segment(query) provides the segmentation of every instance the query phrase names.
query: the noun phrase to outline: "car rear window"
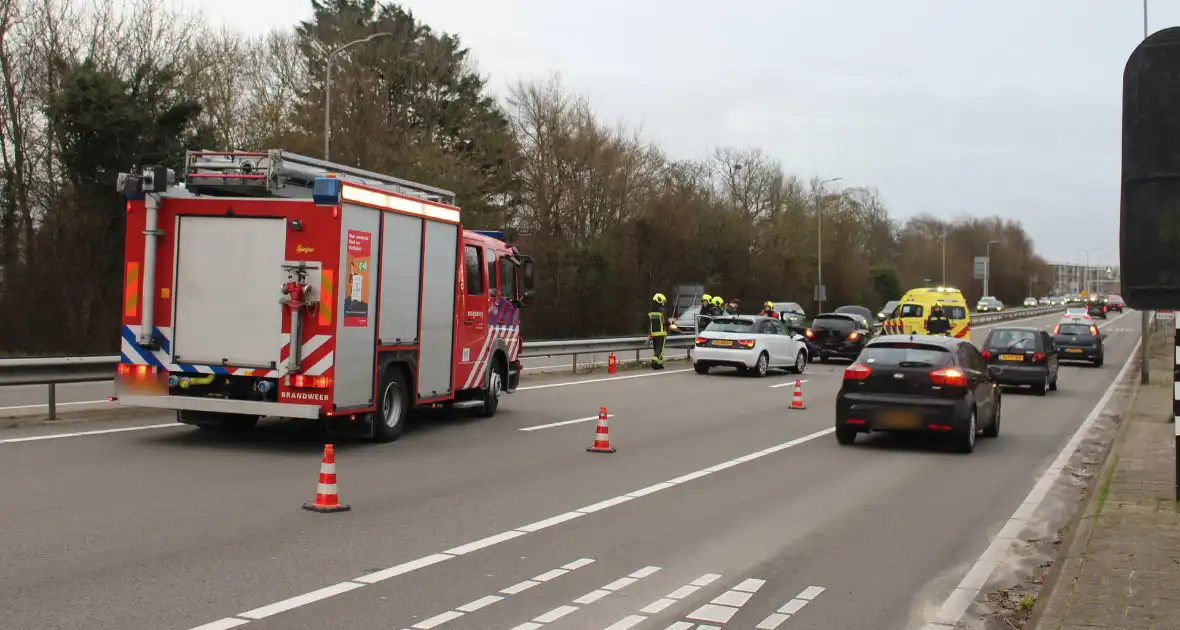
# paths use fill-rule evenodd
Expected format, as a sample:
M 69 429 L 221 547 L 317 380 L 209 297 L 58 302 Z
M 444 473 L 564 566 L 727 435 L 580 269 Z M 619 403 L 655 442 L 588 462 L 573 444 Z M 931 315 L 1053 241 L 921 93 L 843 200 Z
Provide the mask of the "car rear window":
M 899 316 L 903 318 L 918 317 L 922 317 L 924 313 L 924 306 L 917 304 L 905 304 L 901 306 Z
M 950 363 L 952 359 L 951 351 L 943 347 L 931 345 L 907 342 L 874 343 L 866 347 L 858 358 L 858 362 L 871 366 L 879 365 L 903 367 L 915 367 L 938 366 Z
M 854 321 L 849 317 L 831 316 L 819 316 L 814 319 L 812 328 L 817 329 L 845 331 L 849 331 L 854 329 L 856 325 Z
M 1061 324 L 1058 328 L 1057 334 L 1068 335 L 1091 335 L 1090 326 L 1082 324 Z
M 1012 348 L 1035 349 L 1036 343 L 1037 333 L 1032 331 L 1018 330 L 993 330 L 989 335 L 985 344 L 985 348 L 1002 350 Z
M 715 319 L 709 324 L 705 330 L 711 332 L 732 332 L 741 333 L 753 331 L 754 321 L 747 319 Z

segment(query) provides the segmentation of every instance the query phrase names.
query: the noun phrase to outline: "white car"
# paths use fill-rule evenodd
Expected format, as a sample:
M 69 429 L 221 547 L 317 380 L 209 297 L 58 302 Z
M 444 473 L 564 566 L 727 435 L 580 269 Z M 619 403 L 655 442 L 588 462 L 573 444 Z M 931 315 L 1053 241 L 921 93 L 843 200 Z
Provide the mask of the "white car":
M 1067 309 L 1059 323 L 1080 323 L 1093 324 L 1093 318 L 1089 315 L 1087 307 L 1071 307 Z
M 805 337 L 793 333 L 778 319 L 759 316 L 727 316 L 714 319 L 703 332 L 698 332 L 692 356 L 695 371 L 699 374 L 706 374 L 713 367 L 736 367 L 739 371 L 759 377 L 764 376 L 771 368 L 782 368 L 797 374 L 804 372 L 809 359 Z
M 977 304 L 977 312 L 997 312 L 1003 310 L 1004 306 L 997 298 L 990 296 L 983 296 Z
M 1024 300 L 1023 305 L 1026 307 L 1037 307 L 1038 303 L 1037 299 L 1033 297 L 1029 297 Z

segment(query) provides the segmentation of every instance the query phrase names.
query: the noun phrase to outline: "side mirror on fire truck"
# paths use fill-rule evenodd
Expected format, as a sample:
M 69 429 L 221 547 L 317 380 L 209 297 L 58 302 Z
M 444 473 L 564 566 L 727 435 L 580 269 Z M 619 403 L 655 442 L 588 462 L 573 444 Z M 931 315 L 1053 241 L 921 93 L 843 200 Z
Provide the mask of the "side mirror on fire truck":
M 535 278 L 535 265 L 533 259 L 527 256 L 521 256 L 519 300 L 520 306 L 525 307 L 532 306 L 536 301 Z

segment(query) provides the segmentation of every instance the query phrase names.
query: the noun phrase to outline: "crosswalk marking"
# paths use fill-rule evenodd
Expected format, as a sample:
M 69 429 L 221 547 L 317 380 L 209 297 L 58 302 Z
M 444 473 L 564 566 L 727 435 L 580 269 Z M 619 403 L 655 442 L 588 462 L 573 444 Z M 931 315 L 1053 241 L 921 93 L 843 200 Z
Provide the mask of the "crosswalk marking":
M 587 604 L 592 603 L 610 594 L 626 587 L 661 570 L 660 567 L 647 566 L 624 577 L 611 582 L 574 600 L 575 604 Z M 564 605 L 556 608 L 535 618 L 531 621 L 516 626 L 511 630 L 537 630 L 545 624 L 555 621 L 579 610 L 580 606 Z
M 505 595 L 509 596 L 518 594 L 541 583 L 551 580 L 593 563 L 595 559 L 581 558 L 556 569 L 541 574 L 529 580 L 524 581 L 499 591 L 500 595 L 489 595 L 460 606 L 410 626 L 410 630 L 431 630 L 448 622 L 506 599 Z
M 707 573 L 688 584 L 681 587 L 641 609 L 642 615 L 638 614 L 628 616 L 609 626 L 603 630 L 627 630 L 646 620 L 648 615 L 655 614 L 659 612 L 721 578 L 720 574 Z M 692 623 L 681 627 L 685 630 L 692 627 Z
M 810 586 L 781 607 L 774 613 L 770 615 L 756 626 L 756 630 L 775 630 L 781 624 L 789 619 L 816 597 L 826 589 L 824 587 Z
M 753 595 L 765 584 L 765 580 L 747 579 L 737 586 L 732 588 L 686 616 L 689 619 L 723 624 L 728 622 Z

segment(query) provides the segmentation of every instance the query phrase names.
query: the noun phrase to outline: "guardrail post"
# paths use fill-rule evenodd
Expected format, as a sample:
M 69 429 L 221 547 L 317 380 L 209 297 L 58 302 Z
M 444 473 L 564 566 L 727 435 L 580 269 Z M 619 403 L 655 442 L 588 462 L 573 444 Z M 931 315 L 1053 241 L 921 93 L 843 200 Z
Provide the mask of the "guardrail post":
M 50 420 L 56 420 L 56 384 L 51 382 L 52 383 L 48 383 L 48 416 Z
M 576 353 L 572 354 L 572 372 L 577 375 L 577 367 L 578 363 L 577 362 L 578 355 L 579 354 Z

